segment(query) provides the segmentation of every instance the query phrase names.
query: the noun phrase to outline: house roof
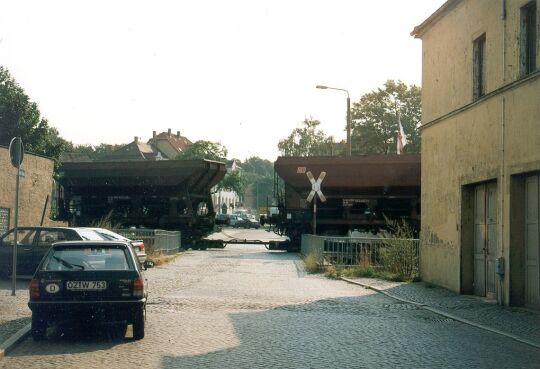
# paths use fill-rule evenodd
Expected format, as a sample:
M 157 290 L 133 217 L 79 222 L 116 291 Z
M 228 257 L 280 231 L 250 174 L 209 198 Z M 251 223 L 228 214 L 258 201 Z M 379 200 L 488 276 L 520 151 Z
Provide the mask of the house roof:
M 109 154 L 102 159 L 104 161 L 114 161 L 121 160 L 125 161 L 140 160 L 156 160 L 157 157 L 161 157 L 162 154 L 156 149 L 150 145 L 146 143 L 135 141 L 133 141 Z
M 186 147 L 193 143 L 187 138 L 178 134 L 172 134 L 169 132 L 163 132 L 148 141 L 149 144 L 154 144 L 158 141 L 162 140 L 166 140 L 177 152 L 181 152 L 185 150 Z
M 462 2 L 462 0 L 447 0 L 442 6 L 423 22 L 419 25 L 415 27 L 411 33 L 411 36 L 414 36 L 416 38 L 422 38 L 425 33 L 435 24 L 453 10 L 458 4 Z

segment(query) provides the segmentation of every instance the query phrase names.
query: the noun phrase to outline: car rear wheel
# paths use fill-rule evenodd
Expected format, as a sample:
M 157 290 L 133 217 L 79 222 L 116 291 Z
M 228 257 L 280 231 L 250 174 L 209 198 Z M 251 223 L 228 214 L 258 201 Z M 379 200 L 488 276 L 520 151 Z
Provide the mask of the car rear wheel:
M 135 340 L 139 340 L 143 338 L 144 338 L 145 332 L 145 319 L 144 308 L 141 308 L 135 315 L 133 323 L 133 337 Z
M 34 313 L 32 315 L 31 329 L 31 333 L 32 337 L 35 341 L 40 341 L 45 339 L 46 337 L 47 322 L 41 315 Z

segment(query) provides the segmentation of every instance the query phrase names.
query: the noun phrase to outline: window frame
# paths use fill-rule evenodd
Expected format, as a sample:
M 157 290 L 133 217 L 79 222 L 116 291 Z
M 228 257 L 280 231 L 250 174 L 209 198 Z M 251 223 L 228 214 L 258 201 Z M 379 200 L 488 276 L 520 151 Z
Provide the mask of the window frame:
M 479 99 L 486 94 L 486 33 L 483 33 L 473 41 L 473 100 L 475 101 Z
M 536 56 L 537 50 L 537 7 L 536 0 L 533 0 L 526 4 L 520 8 L 520 56 L 520 76 L 523 77 L 528 75 L 537 70 L 537 64 Z

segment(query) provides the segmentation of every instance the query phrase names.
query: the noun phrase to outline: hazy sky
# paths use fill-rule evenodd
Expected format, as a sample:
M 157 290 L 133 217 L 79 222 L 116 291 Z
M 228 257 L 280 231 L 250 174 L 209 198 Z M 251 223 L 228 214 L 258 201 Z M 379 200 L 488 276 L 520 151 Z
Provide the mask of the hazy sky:
M 278 156 L 277 142 L 287 136 L 307 115 L 319 119 L 324 130 L 338 139 L 345 138 L 346 96 L 344 92 L 314 89 L 316 84 L 324 84 L 349 90 L 352 101 L 357 101 L 361 95 L 379 87 L 388 79 L 400 79 L 409 84 L 421 84 L 421 41 L 410 37 L 411 30 L 442 5 L 445 0 L 287 0 L 112 1 L 47 1 L 0 1 L 0 65 L 6 66 L 33 101 L 37 102 L 41 112 L 63 137 L 77 144 L 129 143 L 136 135 L 147 141 L 154 131 L 176 130 L 193 141 L 203 139 L 220 142 L 228 148 L 230 157 L 245 158 L 253 155 L 273 160 Z

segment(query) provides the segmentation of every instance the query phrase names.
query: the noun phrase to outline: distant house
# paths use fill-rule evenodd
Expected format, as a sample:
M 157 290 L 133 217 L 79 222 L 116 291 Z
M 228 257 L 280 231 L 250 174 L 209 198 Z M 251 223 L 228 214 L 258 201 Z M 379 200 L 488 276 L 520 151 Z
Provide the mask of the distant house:
M 152 161 L 173 159 L 187 147 L 193 143 L 188 139 L 180 135 L 179 130 L 175 135 L 171 134 L 171 128 L 167 131 L 158 134 L 153 130 L 153 137 L 147 143 L 140 141 L 139 137 L 135 137 L 132 142 L 119 148 L 100 159 L 100 161 L 129 161 L 148 160 Z
M 422 182 L 421 247 L 421 279 L 466 294 L 472 294 L 496 300 L 500 303 L 540 308 L 540 130 L 539 11 L 537 0 L 478 1 L 470 0 L 449 0 L 425 21 L 413 30 L 412 35 L 422 40 Z
M 239 207 L 241 199 L 239 195 L 235 191 L 223 190 L 213 192 L 212 197 L 213 203 L 217 213 L 228 214 L 233 213 L 234 210 Z M 238 164 L 238 159 L 233 159 L 227 162 L 227 173 L 237 172 L 241 170 L 241 168 Z
M 164 158 L 161 152 L 151 144 L 140 142 L 138 137 L 135 137 L 133 142 L 121 147 L 113 152 L 108 154 L 101 159 L 103 161 L 128 161 L 151 160 L 160 160 Z
M 191 145 L 193 143 L 185 137 L 180 135 L 180 130 L 175 135 L 171 133 L 171 129 L 168 129 L 168 131 L 157 134 L 155 130 L 153 133 L 153 137 L 147 143 L 152 146 L 157 150 L 161 152 L 164 158 L 173 159 L 179 154 L 185 150 L 187 146 Z

